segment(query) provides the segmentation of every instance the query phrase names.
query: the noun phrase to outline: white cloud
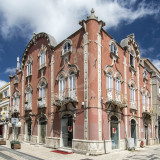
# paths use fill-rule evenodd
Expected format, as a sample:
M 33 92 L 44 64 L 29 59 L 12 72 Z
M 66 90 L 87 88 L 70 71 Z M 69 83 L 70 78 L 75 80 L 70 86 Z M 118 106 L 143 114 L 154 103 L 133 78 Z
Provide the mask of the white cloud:
M 160 60 L 156 59 L 152 59 L 151 61 L 155 66 L 158 70 L 159 69 L 160 72 Z
M 15 74 L 16 68 L 7 68 L 5 71 L 6 74 L 11 74 L 9 73 L 14 74 Z
M 140 46 L 142 45 L 139 46 L 141 57 L 144 57 L 150 54 L 153 54 L 154 48 L 153 47 L 143 48 Z
M 0 80 L 0 88 L 4 86 L 6 83 L 7 85 L 7 82 L 2 80 Z
M 121 22 L 130 23 L 139 18 L 144 17 L 148 15 L 155 15 L 158 11 L 153 3 L 146 3 L 146 1 L 142 1 L 140 2 L 137 0 L 127 1 L 129 0 L 118 0 L 120 1 L 114 0 L 115 1 L 109 0 L 77 0 L 47 0 L 43 1 L 37 0 L 13 0 L 15 1 L 9 0 L 0 0 L 0 9 L 1 21 L 0 30 L 2 33 L 3 37 L 13 36 L 13 34 L 20 34 L 29 37 L 33 34 L 30 32 L 35 32 L 37 33 L 42 32 L 46 32 L 54 36 L 58 42 L 64 39 L 75 31 L 80 27 L 78 24 L 79 20 L 86 18 L 90 13 L 91 8 L 94 8 L 96 12 L 95 13 L 98 17 L 106 22 L 106 27 L 108 28 L 113 27 L 117 27 Z M 135 3 L 138 1 L 139 3 L 137 7 L 135 7 Z

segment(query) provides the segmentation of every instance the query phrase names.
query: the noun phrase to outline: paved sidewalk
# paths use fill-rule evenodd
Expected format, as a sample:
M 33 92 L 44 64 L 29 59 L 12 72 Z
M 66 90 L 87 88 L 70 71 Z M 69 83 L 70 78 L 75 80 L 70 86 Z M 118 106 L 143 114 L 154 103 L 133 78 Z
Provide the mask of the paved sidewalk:
M 15 150 L 10 150 L 10 143 L 11 142 L 7 141 L 7 145 L 4 145 L 3 148 L 5 149 L 1 149 L 0 147 L 0 154 L 6 154 L 10 157 L 13 157 L 13 160 L 26 160 L 24 159 L 37 160 L 35 159 L 44 160 L 84 160 L 123 160 L 121 159 L 126 160 L 135 159 L 135 155 L 146 154 L 150 148 L 160 148 L 160 146 L 159 145 L 146 147 L 147 148 L 141 148 L 135 149 L 137 150 L 133 152 L 125 150 L 126 151 L 118 151 L 116 150 L 111 153 L 97 156 L 87 156 L 87 155 L 72 153 L 74 154 L 66 154 L 66 155 L 58 153 L 52 152 L 54 149 L 44 147 L 41 145 L 32 145 L 28 143 L 25 142 L 21 143 L 21 149 Z M 3 155 L 0 157 L 1 160 L 1 157 L 3 158 Z M 4 158 L 5 160 L 8 158 Z

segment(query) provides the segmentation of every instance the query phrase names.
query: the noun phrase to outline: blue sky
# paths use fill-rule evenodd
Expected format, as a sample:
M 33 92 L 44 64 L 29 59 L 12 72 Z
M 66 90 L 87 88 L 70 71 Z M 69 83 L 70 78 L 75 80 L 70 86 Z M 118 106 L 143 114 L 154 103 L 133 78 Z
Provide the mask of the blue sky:
M 0 0 L 0 69 L 0 86 L 4 85 L 7 82 L 9 82 L 9 74 L 12 73 L 13 75 L 16 67 L 16 60 L 17 56 L 22 57 L 24 51 L 27 44 L 32 37 L 33 33 L 45 32 L 50 34 L 56 38 L 57 42 L 61 41 L 67 37 L 80 28 L 79 24 L 78 24 L 80 20 L 85 19 L 87 15 L 90 15 L 91 8 L 94 8 L 96 17 L 97 15 L 99 19 L 106 22 L 105 30 L 119 43 L 124 38 L 131 33 L 135 33 L 135 37 L 140 49 L 141 57 L 148 57 L 157 68 L 160 69 L 160 4 L 160 0 L 98 0 L 100 1 L 92 0 L 60 0 L 62 1 L 56 0 L 22 0 Z

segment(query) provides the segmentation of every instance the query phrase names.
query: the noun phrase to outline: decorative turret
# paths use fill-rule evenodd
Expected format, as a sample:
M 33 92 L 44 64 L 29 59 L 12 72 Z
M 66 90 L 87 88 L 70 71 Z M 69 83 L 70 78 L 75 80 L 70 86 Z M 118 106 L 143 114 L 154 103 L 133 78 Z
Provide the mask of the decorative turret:
M 87 16 L 87 20 L 89 20 L 93 19 L 98 21 L 98 17 L 95 16 L 94 12 L 95 12 L 93 8 L 92 7 L 91 14 L 90 16 Z
M 21 70 L 20 69 L 20 66 L 19 57 L 17 57 L 17 71 Z

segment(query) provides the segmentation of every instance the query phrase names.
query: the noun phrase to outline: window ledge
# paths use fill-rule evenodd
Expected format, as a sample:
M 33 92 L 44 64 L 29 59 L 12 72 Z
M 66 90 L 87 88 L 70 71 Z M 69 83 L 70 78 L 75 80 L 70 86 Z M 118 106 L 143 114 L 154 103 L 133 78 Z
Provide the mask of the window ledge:
M 131 70 L 135 72 L 136 72 L 135 68 L 134 67 L 130 65 L 129 68 Z
M 111 53 L 112 58 L 119 59 L 118 55 L 117 55 L 111 51 L 110 50 L 110 55 Z
M 64 52 L 61 56 L 62 58 L 65 57 L 65 56 L 70 54 L 71 52 L 71 50 Z
M 38 70 L 39 70 L 39 71 L 45 68 L 46 68 L 46 64 L 42 64 L 42 66 L 41 64 Z
M 25 77 L 28 78 L 32 76 L 32 74 L 28 75 Z

